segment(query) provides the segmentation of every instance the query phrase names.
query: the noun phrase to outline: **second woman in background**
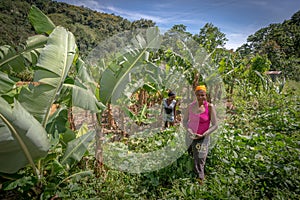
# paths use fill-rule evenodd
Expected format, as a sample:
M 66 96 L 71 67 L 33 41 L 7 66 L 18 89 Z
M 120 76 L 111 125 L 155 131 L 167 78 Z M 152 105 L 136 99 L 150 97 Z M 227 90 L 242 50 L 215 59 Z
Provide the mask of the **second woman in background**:
M 177 103 L 175 99 L 176 96 L 175 93 L 171 92 L 168 93 L 168 98 L 163 99 L 163 110 L 164 114 L 163 119 L 164 123 L 164 127 L 167 128 L 170 126 L 174 126 L 175 121 L 176 117 L 176 107 Z

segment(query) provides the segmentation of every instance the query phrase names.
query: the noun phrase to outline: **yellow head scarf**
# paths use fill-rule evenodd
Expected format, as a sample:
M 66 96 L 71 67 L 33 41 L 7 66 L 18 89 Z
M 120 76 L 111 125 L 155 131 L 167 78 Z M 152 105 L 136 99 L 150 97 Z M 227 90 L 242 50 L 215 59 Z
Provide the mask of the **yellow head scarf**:
M 200 85 L 196 87 L 195 91 L 204 90 L 202 91 L 206 92 L 206 86 L 204 85 Z

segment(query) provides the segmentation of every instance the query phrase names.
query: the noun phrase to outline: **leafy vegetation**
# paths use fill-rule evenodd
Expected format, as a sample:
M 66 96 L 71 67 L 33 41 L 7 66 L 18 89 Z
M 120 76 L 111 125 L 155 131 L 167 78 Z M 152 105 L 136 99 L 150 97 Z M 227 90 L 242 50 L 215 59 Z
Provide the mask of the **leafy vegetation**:
M 122 18 L 111 15 L 97 13 L 87 9 L 49 1 L 0 1 L 0 8 L 8 23 L 12 22 L 13 17 L 8 12 L 16 13 L 20 18 L 29 15 L 31 25 L 25 20 L 19 22 L 28 25 L 27 34 L 5 35 L 6 39 L 16 42 L 7 42 L 0 46 L 0 136 L 0 199 L 183 199 L 300 199 L 299 128 L 299 84 L 290 72 L 285 71 L 285 79 L 268 77 L 265 72 L 276 65 L 276 60 L 268 52 L 258 51 L 262 43 L 265 38 L 253 39 L 252 48 L 239 53 L 220 48 L 226 40 L 224 34 L 211 24 L 206 25 L 194 41 L 191 34 L 187 33 L 184 25 L 176 25 L 164 35 L 160 35 L 156 27 L 145 29 L 146 38 L 139 34 L 133 42 L 136 46 L 131 46 L 121 57 L 97 68 L 86 64 L 80 56 L 85 55 L 83 46 L 86 40 L 97 43 L 98 39 L 128 28 L 136 28 L 153 24 L 145 19 L 131 24 Z M 225 120 L 220 124 L 220 128 L 212 135 L 213 139 L 206 165 L 206 177 L 204 185 L 198 185 L 193 170 L 193 161 L 187 150 L 169 165 L 153 171 L 136 172 L 116 169 L 107 162 L 117 153 L 117 158 L 124 159 L 135 153 L 145 155 L 149 152 L 155 152 L 169 146 L 176 147 L 185 136 L 178 125 L 170 129 L 153 131 L 145 137 L 128 133 L 122 135 L 110 125 L 108 134 L 103 131 L 103 123 L 112 117 L 110 107 L 115 100 L 129 101 L 131 106 L 125 111 L 138 127 L 147 126 L 155 112 L 149 108 L 153 103 L 159 103 L 170 86 L 174 76 L 183 75 L 190 87 L 204 81 L 214 86 L 218 92 L 210 97 L 216 101 L 221 90 L 217 90 L 223 82 L 227 93 L 226 99 L 229 104 Z M 77 129 L 72 126 L 72 110 L 75 106 L 91 112 L 95 119 L 96 128 L 90 129 L 84 125 Z M 177 44 L 175 49 L 158 48 L 164 37 L 170 37 L 178 32 L 186 37 L 186 47 L 177 40 L 169 40 L 162 42 L 162 47 L 168 47 L 169 43 Z M 298 46 L 289 43 L 293 48 L 286 57 L 279 57 L 282 62 L 296 61 L 300 57 L 295 53 Z M 299 26 L 299 12 L 283 25 Z M 107 33 L 98 38 L 94 34 L 88 27 L 102 28 Z M 203 48 L 196 48 L 189 51 L 182 51 L 194 42 L 205 48 L 210 54 L 203 53 Z M 207 76 L 205 65 L 218 70 L 219 75 Z M 122 25 L 115 29 L 102 21 L 111 20 Z M 30 77 L 30 83 L 19 83 L 20 77 Z M 293 31 L 290 43 L 299 40 L 297 33 Z M 197 71 L 195 60 L 204 66 L 203 71 Z M 166 164 L 166 158 L 161 155 L 155 158 Z M 162 64 L 165 68 L 165 74 L 158 70 Z M 205 37 L 211 38 L 207 44 L 202 42 Z M 140 86 L 138 90 L 128 91 L 136 85 Z M 54 113 L 50 111 L 53 105 L 58 105 Z M 71 33 L 84 30 L 81 36 Z M 142 76 L 147 83 L 139 84 Z M 103 155 L 109 148 L 116 150 Z M 19 48 L 18 41 L 26 44 Z M 45 15 L 38 7 L 47 10 Z M 64 24 L 56 23 L 59 17 Z M 286 42 L 280 44 L 281 51 Z M 38 6 L 28 6 L 33 2 Z M 71 18 L 75 23 L 68 23 Z M 162 76 L 170 81 L 163 81 Z M 196 53 L 193 57 L 189 52 Z M 276 30 L 281 30 L 279 24 Z M 140 166 L 144 164 L 134 162 Z M 152 167 L 145 165 L 145 169 Z M 116 133 L 119 139 L 115 139 Z

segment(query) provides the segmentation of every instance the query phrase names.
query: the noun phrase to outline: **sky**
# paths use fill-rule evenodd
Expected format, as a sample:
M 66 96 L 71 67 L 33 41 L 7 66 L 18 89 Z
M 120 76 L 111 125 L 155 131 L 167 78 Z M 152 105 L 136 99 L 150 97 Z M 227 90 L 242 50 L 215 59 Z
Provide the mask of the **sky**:
M 225 35 L 228 40 L 225 46 L 228 49 L 235 49 L 243 44 L 247 42 L 247 37 L 262 28 L 266 27 L 271 24 L 277 23 L 281 23 L 285 20 L 289 20 L 296 12 L 300 10 L 300 0 L 171 0 L 86 0 L 57 0 L 57 1 L 79 6 L 84 6 L 97 11 L 120 16 L 131 21 L 138 20 L 142 18 L 146 19 L 150 19 L 156 23 L 162 33 L 173 27 L 173 25 L 183 24 L 187 27 L 187 31 L 193 34 L 198 34 L 206 23 L 211 23 L 220 29 Z

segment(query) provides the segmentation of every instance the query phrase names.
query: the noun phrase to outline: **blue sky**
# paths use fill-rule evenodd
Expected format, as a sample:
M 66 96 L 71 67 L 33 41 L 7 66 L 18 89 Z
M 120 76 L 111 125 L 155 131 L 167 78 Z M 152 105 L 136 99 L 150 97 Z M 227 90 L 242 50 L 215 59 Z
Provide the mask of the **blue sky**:
M 179 24 L 187 25 L 187 31 L 193 34 L 197 34 L 202 27 L 207 23 L 211 23 L 215 26 L 219 28 L 221 32 L 225 33 L 228 41 L 225 47 L 229 49 L 235 49 L 245 43 L 248 36 L 255 33 L 256 31 L 273 23 L 281 23 L 285 20 L 290 19 L 293 14 L 300 10 L 300 0 L 171 0 L 83 0 L 56 0 L 58 1 L 80 6 L 82 5 L 89 8 L 101 12 L 118 15 L 131 21 L 143 18 L 153 20 L 163 33 L 174 25 Z

